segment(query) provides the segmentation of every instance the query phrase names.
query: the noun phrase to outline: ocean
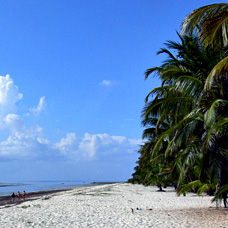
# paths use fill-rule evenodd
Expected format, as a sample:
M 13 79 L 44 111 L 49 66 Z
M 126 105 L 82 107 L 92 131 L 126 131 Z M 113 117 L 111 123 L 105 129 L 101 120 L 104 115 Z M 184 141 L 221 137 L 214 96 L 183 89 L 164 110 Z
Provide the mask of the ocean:
M 77 187 L 88 185 L 92 184 L 92 182 L 80 181 L 22 181 L 24 182 L 12 183 L 0 183 L 0 196 L 2 196 L 11 195 L 14 191 L 15 195 L 19 190 L 21 192 L 26 191 L 27 193 L 30 192 L 40 191 L 49 190 L 55 190 L 68 188 Z

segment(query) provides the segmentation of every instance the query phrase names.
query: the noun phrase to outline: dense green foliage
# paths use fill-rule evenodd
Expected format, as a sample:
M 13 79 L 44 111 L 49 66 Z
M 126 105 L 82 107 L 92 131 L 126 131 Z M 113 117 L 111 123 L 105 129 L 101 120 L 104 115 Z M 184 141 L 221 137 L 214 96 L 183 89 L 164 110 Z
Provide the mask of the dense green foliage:
M 206 192 L 211 195 L 215 194 L 215 199 L 223 198 L 225 206 L 228 190 L 228 53 L 227 49 L 228 23 L 228 4 L 215 4 L 194 10 L 183 22 L 182 27 L 182 32 L 179 36 L 180 42 L 169 41 L 165 44 L 166 48 L 161 49 L 157 54 L 166 54 L 167 56 L 161 66 L 147 69 L 145 73 L 145 79 L 152 75 L 157 76 L 161 81 L 161 86 L 153 89 L 146 97 L 145 101 L 145 105 L 142 112 L 142 123 L 145 128 L 143 135 L 145 141 L 139 150 L 140 156 L 131 179 L 128 181 L 132 183 L 141 183 L 147 185 L 155 184 L 161 189 L 162 186 L 172 185 L 178 188 L 178 194 L 184 194 L 188 191 L 196 191 L 200 194 Z

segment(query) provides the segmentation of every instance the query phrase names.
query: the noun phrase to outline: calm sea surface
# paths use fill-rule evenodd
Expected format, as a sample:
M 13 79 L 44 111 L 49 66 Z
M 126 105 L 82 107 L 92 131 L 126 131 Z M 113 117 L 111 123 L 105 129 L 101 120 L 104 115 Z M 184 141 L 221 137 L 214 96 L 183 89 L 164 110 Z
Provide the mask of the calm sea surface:
M 25 181 L 27 182 L 9 183 L 0 183 L 0 196 L 10 195 L 14 192 L 17 193 L 18 191 L 23 192 L 23 191 L 30 192 L 48 190 L 54 190 L 67 188 L 84 186 L 85 185 L 90 185 L 91 183 L 92 182 L 78 181 Z

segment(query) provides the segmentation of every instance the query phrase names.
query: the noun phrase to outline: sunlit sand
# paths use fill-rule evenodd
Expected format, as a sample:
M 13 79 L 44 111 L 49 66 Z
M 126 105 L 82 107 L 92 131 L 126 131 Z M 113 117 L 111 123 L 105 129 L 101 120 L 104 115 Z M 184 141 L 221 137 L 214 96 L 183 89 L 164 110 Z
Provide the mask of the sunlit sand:
M 71 190 L 40 196 L 32 200 L 28 200 L 22 203 L 5 205 L 1 206 L 0 213 L 0 227 L 24 227 L 56 227 L 105 227 L 109 228 L 116 227 L 130 227 L 134 228 L 143 227 L 170 228 L 174 227 L 193 228 L 209 228 L 228 227 L 228 210 L 221 208 L 216 208 L 215 203 L 211 203 L 211 197 L 207 196 L 199 197 L 191 193 L 186 196 L 178 197 L 172 188 L 165 189 L 167 192 L 158 192 L 156 187 L 136 185 L 121 183 L 96 186 L 82 187 Z

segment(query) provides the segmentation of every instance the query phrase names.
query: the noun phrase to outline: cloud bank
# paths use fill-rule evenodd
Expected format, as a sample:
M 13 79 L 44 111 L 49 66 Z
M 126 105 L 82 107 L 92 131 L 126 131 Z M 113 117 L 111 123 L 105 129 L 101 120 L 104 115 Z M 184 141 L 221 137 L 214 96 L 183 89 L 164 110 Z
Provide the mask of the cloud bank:
M 85 133 L 83 137 L 76 137 L 76 133 L 67 133 L 65 138 L 61 138 L 59 142 L 54 143 L 44 138 L 40 137 L 41 131 L 39 126 L 35 129 L 28 129 L 24 128 L 24 131 L 19 132 L 15 130 L 6 140 L 0 143 L 0 158 L 3 157 L 6 159 L 21 160 L 19 159 L 40 160 L 46 160 L 48 159 L 53 160 L 60 159 L 72 161 L 77 162 L 77 161 L 102 160 L 108 160 L 114 156 L 125 156 L 134 153 L 138 146 L 141 142 L 141 140 L 130 140 L 125 137 L 121 136 L 111 136 L 105 133 L 103 134 L 93 134 Z
M 99 134 L 95 134 L 85 133 L 84 136 L 77 137 L 75 132 L 66 133 L 66 136 L 62 138 L 57 142 L 52 142 L 43 136 L 43 128 L 38 125 L 36 126 L 27 127 L 24 119 L 18 114 L 16 105 L 18 101 L 22 99 L 23 95 L 19 93 L 18 88 L 14 83 L 13 79 L 8 75 L 4 76 L 0 76 L 0 131 L 9 133 L 5 140 L 0 141 L 0 160 L 40 160 L 47 161 L 60 160 L 78 162 L 76 161 L 109 160 L 116 157 L 120 158 L 130 154 L 137 150 L 138 146 L 141 142 L 141 140 L 128 139 L 123 136 L 113 136 L 105 133 Z M 38 115 L 45 110 L 46 105 L 45 96 L 42 96 L 39 101 L 38 105 L 28 109 L 29 113 L 37 116 Z M 102 83 L 109 86 L 111 82 L 104 80 Z

